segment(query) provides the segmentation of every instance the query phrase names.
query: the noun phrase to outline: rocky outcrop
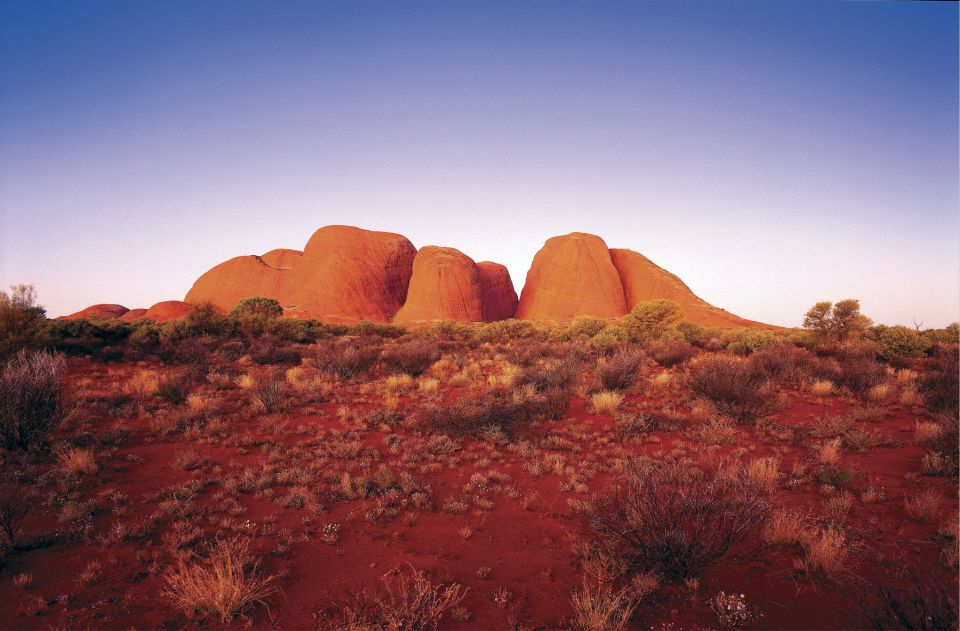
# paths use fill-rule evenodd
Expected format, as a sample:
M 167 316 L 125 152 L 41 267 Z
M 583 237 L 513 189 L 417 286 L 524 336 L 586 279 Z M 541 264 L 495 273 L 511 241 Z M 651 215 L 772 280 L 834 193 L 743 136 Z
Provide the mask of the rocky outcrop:
M 198 278 L 186 296 L 184 301 L 192 304 L 211 303 L 223 311 L 229 311 L 243 298 L 254 296 L 280 297 L 282 291 L 281 283 L 285 270 L 271 265 L 266 262 L 268 255 L 262 257 L 249 255 L 236 257 L 217 265 Z M 272 258 L 280 263 L 281 256 Z
M 477 263 L 481 287 L 481 301 L 483 308 L 483 321 L 488 322 L 506 319 L 513 317 L 517 307 L 518 297 L 513 285 L 509 272 L 505 266 L 494 262 L 485 261 Z
M 95 304 L 87 307 L 77 312 L 64 316 L 59 317 L 58 319 L 68 320 L 85 319 L 112 319 L 119 318 L 129 311 L 126 307 L 118 304 Z
M 144 308 L 138 308 L 134 309 L 131 309 L 118 319 L 125 322 L 133 322 L 138 320 L 143 319 L 143 316 L 148 310 Z
M 189 314 L 195 308 L 194 305 L 182 301 L 173 300 L 158 302 L 152 306 L 143 313 L 140 319 L 152 320 L 156 322 L 165 322 L 182 318 Z
M 524 285 L 515 315 L 516 319 L 539 320 L 567 320 L 584 315 L 602 318 L 613 318 L 626 314 L 626 304 L 622 285 L 606 244 L 600 237 L 584 233 L 571 234 L 550 238 L 535 256 Z
M 633 308 L 639 302 L 657 299 L 669 299 L 679 304 L 684 314 L 684 320 L 702 326 L 720 328 L 766 327 L 767 325 L 742 318 L 710 304 L 697 296 L 680 278 L 655 264 L 643 255 L 628 249 L 611 249 L 610 252 L 613 263 L 619 274 L 623 285 L 628 310 Z

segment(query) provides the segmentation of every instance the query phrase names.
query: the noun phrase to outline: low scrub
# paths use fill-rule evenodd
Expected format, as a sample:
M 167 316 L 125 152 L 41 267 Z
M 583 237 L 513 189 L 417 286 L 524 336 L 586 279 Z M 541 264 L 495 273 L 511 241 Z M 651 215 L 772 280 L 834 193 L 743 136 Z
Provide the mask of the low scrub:
M 366 343 L 342 339 L 324 340 L 317 343 L 314 354 L 314 361 L 317 368 L 343 379 L 350 379 L 369 372 L 378 359 L 380 354 L 379 346 Z
M 37 352 L 21 351 L 3 364 L 0 374 L 0 437 L 6 450 L 25 449 L 43 442 L 47 436 L 60 422 L 64 415 L 62 393 L 65 362 L 62 355 Z
M 775 388 L 763 373 L 755 369 L 750 362 L 720 355 L 704 358 L 691 368 L 688 379 L 688 385 L 694 394 L 709 401 L 721 415 L 727 416 L 742 424 L 754 422 L 771 414 L 777 409 L 777 393 Z
M 682 340 L 660 340 L 650 345 L 649 351 L 653 359 L 662 366 L 669 368 L 686 362 L 694 355 L 694 348 L 689 342 Z
M 385 364 L 395 372 L 401 372 L 416 377 L 426 371 L 439 357 L 439 351 L 436 343 L 432 340 L 424 338 L 408 341 L 389 348 L 384 352 L 383 359 Z
M 605 390 L 622 390 L 630 387 L 636 381 L 639 368 L 644 358 L 644 354 L 637 350 L 628 348 L 620 350 L 609 356 L 602 357 L 598 360 L 595 373 Z
M 771 503 L 767 491 L 743 477 L 709 472 L 681 464 L 669 464 L 637 469 L 604 493 L 594 504 L 585 517 L 587 527 L 597 548 L 618 556 L 634 571 L 654 570 L 670 581 L 680 581 L 698 576 L 702 571 L 728 557 L 733 546 L 755 540 L 770 510 Z

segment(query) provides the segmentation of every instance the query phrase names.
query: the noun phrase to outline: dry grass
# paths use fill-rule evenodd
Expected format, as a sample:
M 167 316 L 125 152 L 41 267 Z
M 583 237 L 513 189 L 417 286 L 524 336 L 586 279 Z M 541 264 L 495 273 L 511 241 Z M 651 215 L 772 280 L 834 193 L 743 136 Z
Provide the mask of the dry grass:
M 867 393 L 867 398 L 870 402 L 877 403 L 885 402 L 891 396 L 891 388 L 886 384 L 878 384 L 869 389 Z
M 434 394 L 438 392 L 440 383 L 438 379 L 434 378 L 421 378 L 418 385 L 418 389 L 421 393 L 428 394 Z
M 813 382 L 810 387 L 810 392 L 815 396 L 820 397 L 824 397 L 832 395 L 836 389 L 832 381 L 820 379 Z
M 273 585 L 274 576 L 261 576 L 259 572 L 259 561 L 253 563 L 248 572 L 245 568 L 249 561 L 249 541 L 237 538 L 218 541 L 210 551 L 210 556 L 205 560 L 187 563 L 181 560 L 166 576 L 167 593 L 175 605 L 189 614 L 199 612 L 204 615 L 216 615 L 221 622 L 227 622 L 253 604 L 264 603 L 263 599 L 275 591 Z
M 819 462 L 825 465 L 834 465 L 839 462 L 841 451 L 841 439 L 835 437 L 835 439 L 825 442 L 817 448 L 817 455 Z
M 849 553 L 846 536 L 843 532 L 829 528 L 821 531 L 815 536 L 804 542 L 805 554 L 803 565 L 808 572 L 818 571 L 828 576 L 832 576 L 844 569 Z
M 405 373 L 390 375 L 384 381 L 384 387 L 387 392 L 394 393 L 405 392 L 413 388 L 414 380 L 412 376 Z
M 590 399 L 590 405 L 594 413 L 604 415 L 613 415 L 618 409 L 623 399 L 623 395 L 617 392 L 609 391 L 602 391 L 592 395 Z
M 160 381 L 159 374 L 154 370 L 140 370 L 123 385 L 122 389 L 123 393 L 137 397 L 150 397 L 155 395 Z
M 809 539 L 808 530 L 808 519 L 801 513 L 797 511 L 781 509 L 772 513 L 761 534 L 762 540 L 766 543 L 772 545 L 790 545 L 799 544 Z
M 915 425 L 914 437 L 916 442 L 920 445 L 932 442 L 941 436 L 943 432 L 943 428 L 939 423 L 926 421 L 917 421 Z
M 667 385 L 671 383 L 672 379 L 672 375 L 667 371 L 661 371 L 652 381 L 653 385 L 658 387 L 662 387 Z
M 216 411 L 217 403 L 213 397 L 203 394 L 194 393 L 187 396 L 186 402 L 188 409 L 189 416 L 192 418 L 205 418 L 211 415 Z
M 940 516 L 943 499 L 936 489 L 926 489 L 915 495 L 904 499 L 904 507 L 907 513 L 911 518 L 921 522 L 931 522 L 936 520 Z
M 578 631 L 621 631 L 627 627 L 637 603 L 630 587 L 616 591 L 607 583 L 601 582 L 593 586 L 585 580 L 582 589 L 574 590 L 571 599 L 571 603 L 574 613 L 571 623 L 572 628 Z
M 776 487 L 779 477 L 779 467 L 780 463 L 778 458 L 766 457 L 768 458 L 761 458 L 751 461 L 747 468 L 748 479 L 752 482 L 759 485 L 768 490 L 772 490 Z
M 82 448 L 71 448 L 58 454 L 57 459 L 62 469 L 71 474 L 85 474 L 90 475 L 95 474 L 98 470 L 98 466 L 94 455 L 91 450 Z

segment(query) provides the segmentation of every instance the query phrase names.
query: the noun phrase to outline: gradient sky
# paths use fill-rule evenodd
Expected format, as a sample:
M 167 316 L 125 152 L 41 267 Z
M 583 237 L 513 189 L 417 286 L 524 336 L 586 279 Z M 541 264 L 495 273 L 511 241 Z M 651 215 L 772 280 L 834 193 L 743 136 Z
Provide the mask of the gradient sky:
M 476 259 L 506 263 L 519 293 L 533 255 L 548 237 L 577 230 L 601 235 L 611 247 L 632 247 L 681 277 L 704 299 L 745 317 L 783 325 L 799 325 L 804 311 L 817 300 L 858 297 L 866 314 L 883 323 L 946 325 L 960 316 L 960 213 L 958 209 L 958 13 L 957 3 L 683 2 L 658 3 L 516 2 L 59 2 L 2 0 L 0 9 L 0 285 L 31 282 L 52 317 L 105 301 L 141 308 L 163 299 L 181 299 L 197 276 L 225 258 L 283 247 L 302 248 L 315 228 L 332 223 L 401 232 L 417 245 L 453 245 Z

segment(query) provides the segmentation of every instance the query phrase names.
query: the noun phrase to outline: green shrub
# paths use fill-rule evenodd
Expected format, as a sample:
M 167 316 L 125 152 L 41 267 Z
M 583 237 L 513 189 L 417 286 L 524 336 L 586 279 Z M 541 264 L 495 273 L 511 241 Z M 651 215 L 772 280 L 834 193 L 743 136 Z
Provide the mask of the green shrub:
M 860 313 L 860 305 L 858 299 L 845 299 L 834 304 L 829 301 L 822 301 L 817 303 L 806 312 L 803 322 L 803 328 L 813 331 L 820 338 L 842 341 L 861 334 L 870 326 L 871 320 Z
M 230 315 L 235 318 L 255 318 L 274 319 L 283 315 L 283 309 L 277 300 L 271 298 L 259 297 L 247 297 L 239 301 L 235 307 L 231 310 Z
M 638 303 L 628 314 L 620 319 L 620 325 L 626 333 L 628 339 L 632 342 L 645 344 L 661 338 L 667 330 L 679 321 L 682 316 L 682 310 L 676 302 L 669 300 L 651 300 Z
M 561 339 L 592 338 L 600 332 L 607 326 L 607 322 L 601 319 L 589 316 L 579 316 L 573 320 L 569 326 L 560 333 Z
M 878 353 L 884 360 L 889 360 L 895 357 L 923 357 L 931 344 L 919 331 L 900 325 L 890 327 L 885 326 L 875 327 L 879 346 Z
M 31 285 L 12 285 L 10 293 L 0 291 L 0 359 L 10 356 L 22 349 L 37 350 L 46 345 L 45 310 L 35 304 L 35 291 Z
M 739 355 L 749 355 L 764 349 L 769 346 L 778 342 L 778 338 L 770 331 L 761 329 L 738 329 L 726 333 L 724 337 L 726 341 L 726 348 L 732 352 Z

